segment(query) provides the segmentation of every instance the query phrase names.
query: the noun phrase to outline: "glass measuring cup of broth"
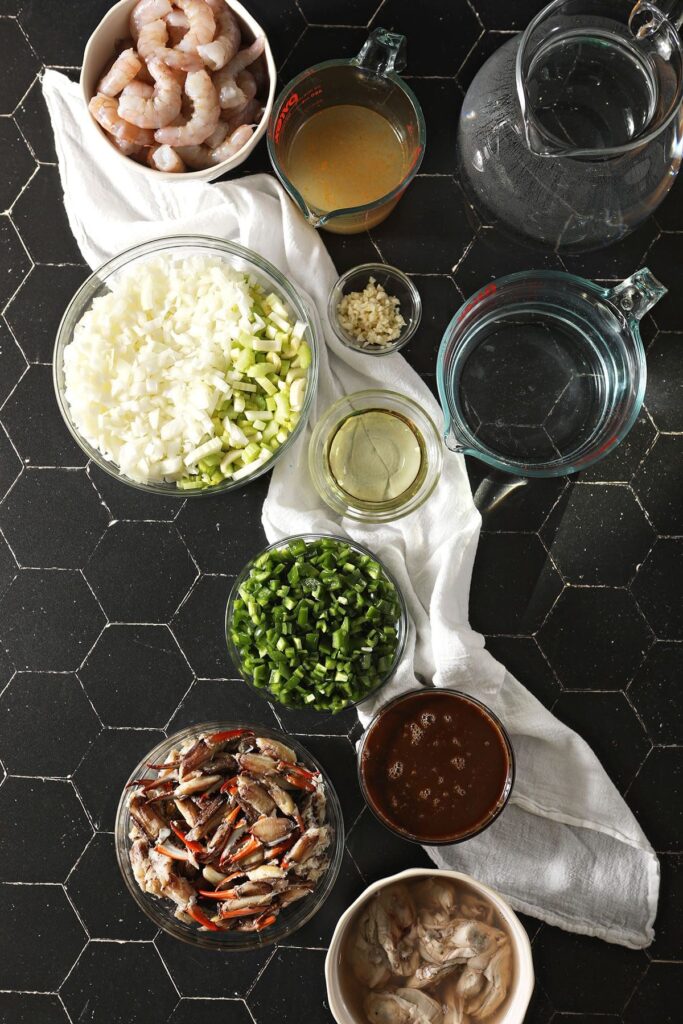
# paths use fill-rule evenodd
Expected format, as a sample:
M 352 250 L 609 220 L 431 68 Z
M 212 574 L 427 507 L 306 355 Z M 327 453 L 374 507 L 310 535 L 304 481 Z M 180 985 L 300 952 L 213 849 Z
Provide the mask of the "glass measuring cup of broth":
M 351 234 L 372 228 L 388 216 L 419 169 L 425 148 L 426 134 L 424 117 L 416 97 L 398 74 L 406 65 L 406 37 L 378 28 L 373 30 L 356 58 L 348 60 L 330 60 L 312 67 L 291 81 L 276 99 L 268 129 L 268 153 L 279 179 L 311 224 L 333 232 Z

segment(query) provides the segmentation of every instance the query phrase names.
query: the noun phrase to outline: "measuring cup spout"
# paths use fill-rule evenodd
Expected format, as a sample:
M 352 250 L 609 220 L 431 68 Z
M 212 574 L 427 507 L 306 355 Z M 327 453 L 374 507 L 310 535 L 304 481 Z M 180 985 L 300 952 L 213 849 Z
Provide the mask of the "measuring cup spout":
M 450 424 L 447 423 L 444 434 L 444 442 L 449 450 L 455 453 L 463 453 L 466 451 L 466 447 L 462 444 Z
M 643 268 L 609 291 L 607 296 L 628 318 L 639 320 L 667 293 L 667 289 L 657 280 L 648 268 Z
M 664 20 L 668 20 L 676 29 L 680 29 L 683 24 L 683 0 L 638 0 L 633 8 L 629 17 L 629 26 L 636 39 L 643 39 L 655 35 L 660 29 Z
M 363 45 L 358 55 L 352 62 L 365 69 L 381 75 L 386 75 L 404 70 L 407 62 L 406 49 L 406 37 L 379 27 L 372 30 L 368 38 Z

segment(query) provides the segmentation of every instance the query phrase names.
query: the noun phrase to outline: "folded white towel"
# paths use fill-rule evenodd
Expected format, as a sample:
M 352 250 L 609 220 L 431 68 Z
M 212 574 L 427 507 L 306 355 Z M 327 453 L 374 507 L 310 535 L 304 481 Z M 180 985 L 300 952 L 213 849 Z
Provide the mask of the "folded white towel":
M 518 778 L 505 813 L 482 835 L 459 846 L 428 848 L 438 865 L 468 872 L 502 892 L 517 909 L 558 926 L 638 949 L 652 942 L 659 883 L 658 860 L 635 819 L 584 740 L 560 723 L 484 649 L 483 639 L 468 624 L 468 592 L 480 525 L 462 457 L 447 453 L 442 477 L 434 494 L 421 510 L 393 525 L 363 526 L 334 516 L 319 500 L 308 477 L 308 431 L 275 467 L 263 511 L 264 528 L 270 541 L 297 532 L 342 532 L 373 549 L 398 577 L 413 621 L 405 656 L 392 682 L 360 712 L 363 723 L 384 700 L 416 685 L 416 676 L 471 693 L 493 708 L 507 727 L 515 748 Z M 337 275 L 319 234 L 307 224 L 275 180 L 265 174 L 218 185 L 189 181 L 168 184 L 147 179 L 108 156 L 104 144 L 94 150 L 78 88 L 62 75 L 47 70 L 42 83 L 54 127 L 66 207 L 71 227 L 86 260 L 93 267 L 125 248 L 150 239 L 177 233 L 209 234 L 240 242 L 270 260 L 291 280 L 308 303 L 322 340 L 320 383 L 310 423 L 339 395 L 375 385 L 399 391 L 418 401 L 440 425 L 441 411 L 422 381 L 399 354 L 374 359 L 345 349 L 332 334 L 326 316 L 326 300 Z

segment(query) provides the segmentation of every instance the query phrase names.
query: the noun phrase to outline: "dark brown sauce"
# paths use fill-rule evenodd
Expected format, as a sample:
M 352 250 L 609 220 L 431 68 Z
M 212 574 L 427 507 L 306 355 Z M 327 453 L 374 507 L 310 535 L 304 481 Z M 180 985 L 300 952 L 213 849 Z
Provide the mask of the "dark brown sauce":
M 361 773 L 370 804 L 387 824 L 410 837 L 426 843 L 454 841 L 479 830 L 492 819 L 506 794 L 511 767 L 507 744 L 500 728 L 488 713 L 466 697 L 436 690 L 425 690 L 406 697 L 383 710 L 365 738 L 361 760 Z

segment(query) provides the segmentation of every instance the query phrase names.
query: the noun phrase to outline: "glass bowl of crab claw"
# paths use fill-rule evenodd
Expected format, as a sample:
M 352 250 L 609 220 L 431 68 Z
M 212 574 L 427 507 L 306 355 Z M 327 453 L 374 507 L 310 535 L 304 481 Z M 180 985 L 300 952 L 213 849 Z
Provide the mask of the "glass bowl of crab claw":
M 184 729 L 158 744 L 134 769 L 125 787 L 118 806 L 115 830 L 116 855 L 127 889 L 147 916 L 161 929 L 180 940 L 206 949 L 243 951 L 285 941 L 317 912 L 331 891 L 340 867 L 344 846 L 344 829 L 340 804 L 329 778 L 315 757 L 289 736 L 265 727 L 239 722 L 208 722 Z

